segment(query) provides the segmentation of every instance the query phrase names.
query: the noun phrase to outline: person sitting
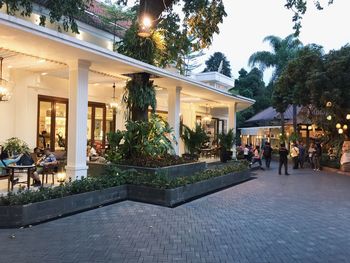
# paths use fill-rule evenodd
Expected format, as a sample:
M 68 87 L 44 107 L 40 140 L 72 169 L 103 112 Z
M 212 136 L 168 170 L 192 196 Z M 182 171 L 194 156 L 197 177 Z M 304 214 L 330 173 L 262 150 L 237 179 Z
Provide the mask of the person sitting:
M 44 173 L 44 171 L 50 167 L 56 167 L 58 163 L 55 156 L 50 151 L 47 147 L 44 151 L 44 155 L 40 158 L 38 159 L 36 163 L 37 167 L 36 171 L 32 174 L 32 179 L 33 177 L 34 183 L 31 185 L 34 186 L 41 186 L 41 181 L 39 175 Z
M 259 166 L 260 169 L 263 170 L 262 165 L 260 153 L 260 146 L 256 145 L 253 151 L 253 155 L 252 162 L 248 165 L 251 167 L 254 163 L 258 162 Z
M 6 174 L 7 172 L 5 168 L 9 165 L 15 163 L 16 163 L 20 160 L 23 155 L 23 154 L 18 155 L 16 158 L 10 158 L 8 153 L 5 149 L 0 155 L 0 174 Z M 14 180 L 13 179 L 12 183 L 15 184 L 18 182 L 18 178 Z

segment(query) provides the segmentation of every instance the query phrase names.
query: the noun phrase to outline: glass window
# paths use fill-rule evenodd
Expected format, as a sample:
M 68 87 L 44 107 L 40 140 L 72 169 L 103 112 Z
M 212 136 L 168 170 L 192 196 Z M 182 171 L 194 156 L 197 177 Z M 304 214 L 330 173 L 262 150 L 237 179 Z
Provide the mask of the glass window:
M 38 131 L 38 147 L 42 148 L 43 149 L 50 146 L 51 125 L 52 111 L 52 102 L 40 101 L 39 104 L 39 110 Z
M 66 131 L 67 115 L 67 111 L 66 104 L 64 103 L 56 103 L 55 108 L 55 150 L 65 150 L 66 146 Z

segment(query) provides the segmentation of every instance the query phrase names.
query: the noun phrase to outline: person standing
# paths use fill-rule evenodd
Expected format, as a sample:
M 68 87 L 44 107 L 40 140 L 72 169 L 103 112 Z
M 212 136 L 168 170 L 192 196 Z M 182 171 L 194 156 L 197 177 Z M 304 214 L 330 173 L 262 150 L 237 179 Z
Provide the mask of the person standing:
M 305 148 L 303 144 L 304 143 L 299 143 L 299 147 L 298 145 L 299 151 L 299 162 L 300 168 L 303 168 L 305 159 Z
M 265 158 L 265 162 L 266 168 L 270 168 L 270 166 L 272 155 L 272 149 L 269 142 L 266 142 L 264 147 L 263 150 L 263 157 Z
M 294 166 L 293 164 L 293 169 L 298 169 L 299 153 L 299 149 L 295 143 L 293 143 L 292 146 L 291 151 L 291 155 L 293 162 Z
M 320 171 L 321 167 L 322 148 L 321 144 L 320 143 L 316 143 L 314 158 L 315 168 L 314 170 L 319 171 Z
M 281 175 L 282 166 L 284 166 L 285 171 L 285 175 L 289 175 L 288 170 L 288 158 L 289 152 L 287 148 L 286 148 L 284 143 L 281 143 L 279 150 L 279 175 Z
M 244 155 L 244 159 L 248 161 L 249 159 L 249 149 L 247 144 L 246 144 L 243 150 Z
M 314 159 L 316 157 L 314 157 L 316 150 L 314 143 L 311 143 L 309 149 L 308 148 L 308 153 L 309 161 L 311 168 L 315 170 L 315 166 Z

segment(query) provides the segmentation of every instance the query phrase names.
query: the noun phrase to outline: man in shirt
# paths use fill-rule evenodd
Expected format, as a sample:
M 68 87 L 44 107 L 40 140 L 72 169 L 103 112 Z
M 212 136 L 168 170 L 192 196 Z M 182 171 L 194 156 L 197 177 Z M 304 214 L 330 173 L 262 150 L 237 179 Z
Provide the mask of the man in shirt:
M 289 152 L 286 148 L 284 143 L 283 142 L 280 146 L 279 151 L 279 175 L 281 175 L 281 170 L 283 165 L 285 169 L 285 175 L 289 175 L 288 172 L 288 158 Z
M 263 157 L 265 158 L 265 162 L 266 168 L 270 168 L 270 166 L 272 155 L 272 149 L 269 142 L 266 142 L 264 147 L 263 150 Z
M 57 166 L 57 162 L 56 157 L 52 154 L 48 148 L 47 147 L 44 151 L 44 155 L 39 159 L 38 159 L 36 163 L 38 166 L 37 165 L 37 170 L 33 173 L 32 177 L 34 180 L 33 186 L 41 186 L 41 183 L 39 175 L 43 173 L 45 169 L 49 168 L 50 166 L 53 167 Z

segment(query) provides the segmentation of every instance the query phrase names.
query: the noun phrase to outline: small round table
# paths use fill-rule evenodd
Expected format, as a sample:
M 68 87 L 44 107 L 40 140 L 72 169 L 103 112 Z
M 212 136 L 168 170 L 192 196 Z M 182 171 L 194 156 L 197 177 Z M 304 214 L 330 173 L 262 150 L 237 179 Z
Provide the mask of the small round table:
M 27 187 L 29 190 L 30 186 L 30 180 L 32 172 L 33 171 L 37 168 L 36 167 L 33 163 L 33 165 L 21 165 L 11 164 L 6 167 L 7 168 L 11 170 L 10 176 L 11 175 L 10 179 L 11 183 L 11 191 L 13 190 L 13 186 L 14 176 L 15 170 L 21 170 L 19 171 L 26 170 L 27 170 L 27 181 L 17 182 L 20 183 L 27 183 Z

